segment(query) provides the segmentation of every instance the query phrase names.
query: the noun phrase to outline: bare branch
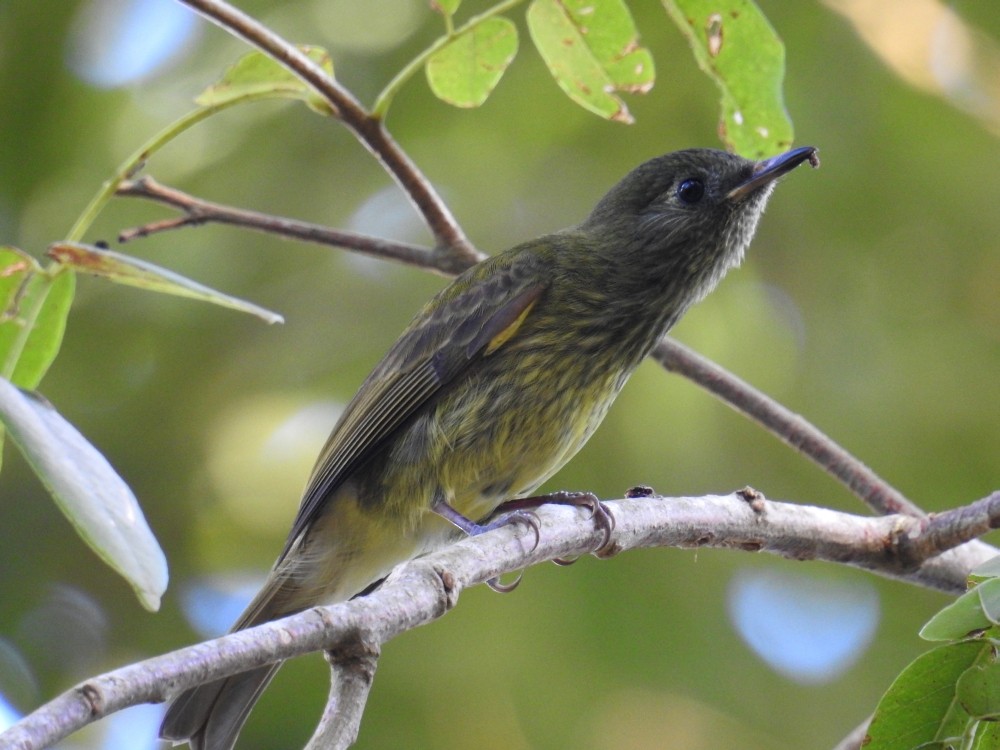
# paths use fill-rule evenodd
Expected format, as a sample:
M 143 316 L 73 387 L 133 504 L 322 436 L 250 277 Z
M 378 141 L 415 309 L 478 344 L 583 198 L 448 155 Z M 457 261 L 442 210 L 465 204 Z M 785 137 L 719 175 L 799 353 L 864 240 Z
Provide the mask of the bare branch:
M 911 538 L 900 541 L 901 554 L 903 558 L 910 556 L 918 563 L 944 549 L 951 549 L 1000 527 L 1000 490 L 967 506 L 932 514 L 925 519 L 918 534 Z
M 353 95 L 299 49 L 265 26 L 223 0 L 180 0 L 225 30 L 256 47 L 284 66 L 310 86 L 329 103 L 334 112 L 359 140 L 380 162 L 406 193 L 428 225 L 437 240 L 440 254 L 451 255 L 458 265 L 474 262 L 483 258 L 466 237 L 447 206 L 427 179 L 387 131 L 382 121 L 369 113 Z
M 899 513 L 914 516 L 921 516 L 925 513 L 859 460 L 802 417 L 792 412 L 746 382 L 671 338 L 664 337 L 652 352 L 652 356 L 668 370 L 687 377 L 770 431 L 788 445 L 812 460 L 840 481 L 853 493 L 879 514 Z
M 337 676 L 331 696 L 351 716 L 339 741 L 345 741 L 372 676 L 379 645 L 408 630 L 436 619 L 453 607 L 463 589 L 543 561 L 586 554 L 604 542 L 604 529 L 596 527 L 585 511 L 547 504 L 537 511 L 542 536 L 536 547 L 534 532 L 513 525 L 457 543 L 398 567 L 377 590 L 349 602 L 318 608 L 134 664 L 85 681 L 19 721 L 0 736 L 0 746 L 18 750 L 41 750 L 89 723 L 129 706 L 146 702 L 163 702 L 194 685 L 314 651 L 329 651 Z M 917 565 L 916 555 L 933 551 L 915 542 L 926 529 L 926 520 L 905 516 L 862 517 L 821 508 L 768 501 L 750 489 L 729 495 L 692 498 L 634 498 L 607 503 L 616 520 L 609 553 L 644 547 L 706 547 L 766 551 L 795 560 L 822 559 L 857 566 L 880 574 L 955 593 L 963 592 L 968 571 L 998 552 L 988 545 L 963 545 Z M 979 513 L 958 514 L 948 528 L 982 526 Z M 1000 515 L 1000 503 L 993 502 L 989 509 L 992 519 Z M 329 740 L 335 730 L 321 728 L 316 736 Z M 949 533 L 949 543 L 957 541 L 962 534 Z
M 448 276 L 455 274 L 455 257 L 439 253 L 430 248 L 331 228 L 311 223 L 232 207 L 200 199 L 179 190 L 162 185 L 149 176 L 139 180 L 124 182 L 117 190 L 118 195 L 142 198 L 171 206 L 182 211 L 184 216 L 173 219 L 156 221 L 136 228 L 122 230 L 118 239 L 122 243 L 163 231 L 209 223 L 227 224 L 297 240 L 347 249 L 377 258 L 396 261 Z

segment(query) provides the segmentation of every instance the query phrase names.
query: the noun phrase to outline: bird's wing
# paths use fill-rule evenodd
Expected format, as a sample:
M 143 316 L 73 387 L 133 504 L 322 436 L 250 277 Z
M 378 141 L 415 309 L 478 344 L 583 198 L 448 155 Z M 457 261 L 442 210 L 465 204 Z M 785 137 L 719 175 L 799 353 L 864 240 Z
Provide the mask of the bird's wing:
M 284 558 L 298 537 L 308 528 L 334 490 L 380 447 L 399 426 L 433 400 L 442 389 L 479 357 L 490 355 L 514 335 L 548 285 L 533 254 L 503 254 L 474 267 L 464 283 L 460 281 L 444 289 L 415 318 L 363 384 L 342 415 L 319 456 L 279 562 Z

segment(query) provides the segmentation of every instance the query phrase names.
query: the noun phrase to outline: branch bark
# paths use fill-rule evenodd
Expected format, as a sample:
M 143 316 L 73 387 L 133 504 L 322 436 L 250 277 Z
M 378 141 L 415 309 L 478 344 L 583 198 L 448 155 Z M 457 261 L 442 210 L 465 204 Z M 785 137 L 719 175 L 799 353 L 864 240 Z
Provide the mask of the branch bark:
M 0 736 L 0 746 L 14 750 L 41 750 L 105 715 L 139 703 L 166 701 L 191 686 L 258 666 L 316 651 L 326 651 L 335 675 L 330 704 L 311 747 L 347 747 L 356 732 L 380 645 L 408 630 L 442 616 L 455 605 L 462 589 L 544 561 L 590 553 L 604 542 L 604 533 L 579 509 L 549 505 L 537 510 L 542 534 L 536 547 L 533 531 L 513 525 L 457 543 L 398 567 L 376 591 L 349 602 L 318 608 L 143 661 L 85 681 L 19 721 Z M 617 521 L 607 555 L 642 547 L 721 548 L 768 552 L 795 560 L 821 559 L 856 566 L 883 575 L 954 593 L 964 591 L 967 572 L 998 552 L 985 544 L 946 548 L 970 532 L 1000 522 L 1000 501 L 993 495 L 946 520 L 947 535 L 928 532 L 928 520 L 902 515 L 863 517 L 822 508 L 769 501 L 750 489 L 728 495 L 693 498 L 631 498 L 606 503 Z M 936 549 L 919 541 L 926 534 L 945 547 Z

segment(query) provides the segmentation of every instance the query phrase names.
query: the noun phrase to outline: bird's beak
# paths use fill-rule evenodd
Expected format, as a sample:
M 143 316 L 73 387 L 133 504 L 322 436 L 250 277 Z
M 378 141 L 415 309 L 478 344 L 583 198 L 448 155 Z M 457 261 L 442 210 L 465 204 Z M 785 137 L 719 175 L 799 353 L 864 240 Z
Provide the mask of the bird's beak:
M 734 202 L 741 200 L 751 193 L 777 179 L 795 168 L 807 160 L 816 168 L 819 164 L 816 147 L 807 146 L 794 149 L 768 159 L 756 163 L 752 174 L 748 179 L 731 190 L 727 195 L 727 199 Z

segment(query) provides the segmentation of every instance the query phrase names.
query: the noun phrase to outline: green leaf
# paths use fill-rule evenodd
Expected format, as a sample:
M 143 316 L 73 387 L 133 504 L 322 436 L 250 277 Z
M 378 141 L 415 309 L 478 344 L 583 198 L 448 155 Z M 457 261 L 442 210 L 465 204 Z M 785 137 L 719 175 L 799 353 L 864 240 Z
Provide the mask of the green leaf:
M 752 0 L 662 0 L 666 10 L 688 40 L 699 65 L 716 83 L 720 90 L 722 114 L 719 127 L 720 137 L 728 148 L 746 157 L 757 159 L 784 151 L 792 145 L 793 129 L 783 103 L 784 47 L 764 15 Z
M 962 639 L 971 633 L 987 629 L 996 624 L 997 616 L 1000 611 L 1000 579 L 991 578 L 973 588 L 935 614 L 922 628 L 918 635 L 928 641 L 950 641 Z
M 971 571 L 970 576 L 983 578 L 1000 576 L 1000 555 L 997 555 L 978 566 Z
M 1000 716 L 1000 664 L 992 663 L 969 669 L 961 675 L 956 686 L 957 698 L 967 713 L 976 719 L 985 720 L 997 720 Z
M 0 321 L 0 374 L 18 386 L 30 389 L 36 387 L 58 353 L 65 328 L 65 323 L 74 294 L 75 283 L 72 273 L 50 274 L 41 267 L 34 258 L 12 247 L 0 247 L 0 298 L 2 307 Z
M 462 1 L 460 0 L 430 0 L 430 5 L 432 9 L 446 16 L 451 16 L 455 14 Z
M 617 92 L 644 93 L 652 87 L 656 75 L 650 51 L 638 45 L 638 35 L 628 8 L 622 0 L 534 0 L 527 13 L 528 26 L 535 45 L 558 84 L 569 97 L 585 108 L 607 119 L 630 123 L 634 120 Z
M 157 541 L 148 527 L 134 495 L 101 454 L 44 399 L 19 389 L 4 379 L 0 379 L 0 418 L 32 467 L 53 496 L 57 504 L 87 544 L 115 570 L 129 581 L 144 607 L 156 611 L 168 580 L 166 561 Z
M 516 27 L 509 19 L 496 17 L 488 19 L 455 37 L 429 58 L 426 64 L 427 79 L 431 89 L 438 98 L 457 107 L 470 108 L 480 106 L 497 85 L 516 54 L 518 47 L 518 36 Z
M 974 729 L 974 720 L 962 707 L 957 698 L 957 683 L 966 671 L 981 664 L 991 664 L 993 656 L 993 643 L 982 640 L 972 640 L 938 647 L 920 656 L 899 675 L 878 704 L 864 744 L 865 750 L 911 750 L 918 747 L 944 748 L 944 741 L 962 737 L 967 732 Z
M 1000 723 L 993 721 L 981 722 L 977 727 L 974 740 L 969 750 L 997 750 L 1000 746 Z
M 196 299 L 254 315 L 271 324 L 283 322 L 282 316 L 251 303 L 222 293 L 175 273 L 142 260 L 106 249 L 80 243 L 54 243 L 48 250 L 49 257 L 80 272 L 96 275 L 118 283 L 172 295 Z
M 322 114 L 330 114 L 329 104 L 308 85 L 271 57 L 261 52 L 255 51 L 243 56 L 226 71 L 221 80 L 207 88 L 195 98 L 195 102 L 204 107 L 216 107 L 242 99 L 253 99 L 271 96 L 298 99 Z M 332 60 L 326 50 L 311 46 L 299 46 L 300 50 L 332 76 L 333 72 Z

